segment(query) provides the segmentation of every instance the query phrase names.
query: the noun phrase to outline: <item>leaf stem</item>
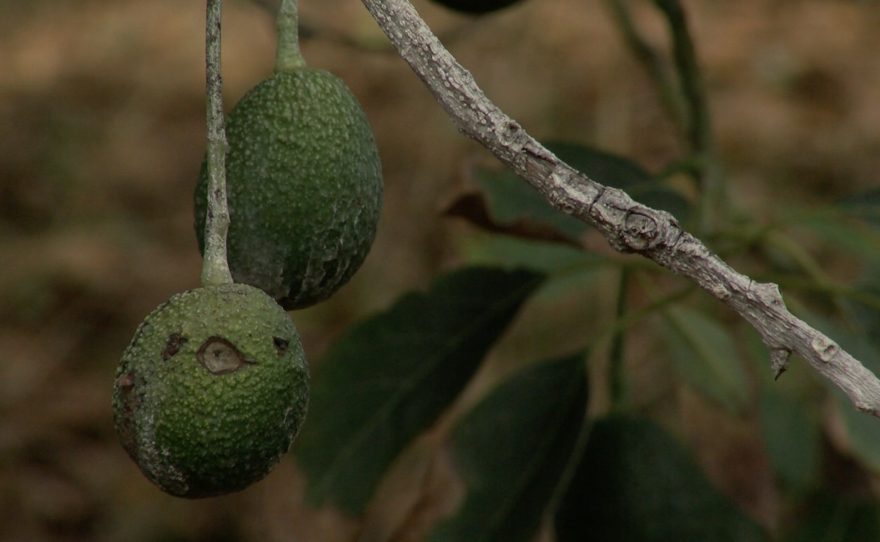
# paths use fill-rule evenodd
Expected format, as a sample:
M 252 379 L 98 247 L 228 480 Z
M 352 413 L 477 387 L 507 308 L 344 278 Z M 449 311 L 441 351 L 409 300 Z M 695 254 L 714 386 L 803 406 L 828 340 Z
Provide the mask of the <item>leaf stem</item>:
M 298 16 L 297 0 L 282 0 L 276 19 L 278 38 L 276 53 L 275 72 L 293 71 L 307 67 L 299 49 Z
M 225 166 L 226 151 L 228 146 L 225 133 L 222 98 L 221 53 L 221 14 L 222 0 L 207 0 L 206 17 L 206 64 L 207 154 L 208 183 L 207 206 L 205 234 L 205 247 L 201 280 L 202 286 L 213 286 L 233 283 L 227 260 L 226 242 L 230 219 L 227 204 Z

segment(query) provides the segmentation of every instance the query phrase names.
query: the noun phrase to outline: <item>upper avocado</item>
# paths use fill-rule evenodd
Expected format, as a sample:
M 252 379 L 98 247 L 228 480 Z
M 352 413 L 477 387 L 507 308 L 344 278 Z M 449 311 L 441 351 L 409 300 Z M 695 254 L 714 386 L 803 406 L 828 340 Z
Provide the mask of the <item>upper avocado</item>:
M 324 70 L 306 68 L 276 73 L 250 90 L 230 112 L 225 123 L 229 147 L 226 159 L 228 202 L 231 223 L 227 240 L 228 260 L 234 281 L 261 288 L 287 310 L 307 307 L 329 297 L 352 277 L 368 254 L 377 230 L 383 192 L 381 165 L 372 131 L 359 103 L 341 80 Z M 200 250 L 204 253 L 207 169 L 203 163 L 195 194 L 195 221 Z

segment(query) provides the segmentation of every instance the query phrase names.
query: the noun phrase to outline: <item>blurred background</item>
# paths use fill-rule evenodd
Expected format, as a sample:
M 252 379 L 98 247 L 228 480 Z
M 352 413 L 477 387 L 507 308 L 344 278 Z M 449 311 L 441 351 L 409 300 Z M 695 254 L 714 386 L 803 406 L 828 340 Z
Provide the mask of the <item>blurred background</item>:
M 303 505 L 301 476 L 290 456 L 264 481 L 236 495 L 198 501 L 177 500 L 158 491 L 140 473 L 117 442 L 110 406 L 115 367 L 139 322 L 172 294 L 198 286 L 201 262 L 193 232 L 192 193 L 204 150 L 204 2 L 173 0 L 0 0 L 0 540 L 42 541 L 347 540 L 358 524 L 329 510 L 315 511 Z M 736 204 L 758 217 L 770 217 L 785 206 L 811 206 L 879 184 L 880 157 L 880 2 L 847 0 L 685 1 L 704 73 L 719 151 Z M 388 306 L 402 291 L 425 287 L 438 272 L 458 265 L 470 227 L 442 211 L 468 183 L 473 164 L 494 164 L 490 155 L 459 132 L 384 37 L 358 0 L 300 0 L 303 53 L 309 65 L 327 69 L 344 79 L 364 106 L 377 138 L 385 174 L 385 208 L 376 245 L 358 276 L 329 302 L 294 314 L 309 360 L 315 360 L 357 318 Z M 603 3 L 598 0 L 528 0 L 491 16 L 471 18 L 420 0 L 413 3 L 494 102 L 534 136 L 587 144 L 634 158 L 653 171 L 681 152 L 679 140 L 642 68 L 632 59 Z M 274 45 L 273 1 L 224 1 L 223 78 L 227 108 L 273 70 Z M 645 35 L 661 49 L 667 42 L 664 23 L 645 1 L 631 4 Z

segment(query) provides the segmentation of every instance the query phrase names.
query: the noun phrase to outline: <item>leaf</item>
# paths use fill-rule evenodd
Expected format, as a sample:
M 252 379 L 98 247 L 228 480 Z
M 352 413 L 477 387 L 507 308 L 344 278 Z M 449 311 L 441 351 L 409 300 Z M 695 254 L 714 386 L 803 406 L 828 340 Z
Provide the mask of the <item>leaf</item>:
M 399 299 L 391 309 L 359 324 L 330 349 L 313 380 L 308 421 L 298 439 L 295 454 L 308 478 L 309 497 L 318 505 L 330 500 L 352 514 L 361 514 L 386 468 L 410 440 L 429 427 L 458 394 L 471 377 L 486 353 L 504 331 L 526 299 L 542 282 L 542 275 L 522 270 L 509 272 L 491 268 L 474 267 L 456 271 L 438 279 L 427 293 L 410 293 Z
M 680 193 L 669 187 L 656 182 L 651 182 L 632 187 L 628 193 L 636 201 L 651 208 L 666 211 L 675 217 L 680 223 L 684 223 L 689 219 L 691 212 L 691 208 L 690 204 Z
M 457 424 L 453 431 L 454 462 L 468 490 L 465 501 L 456 514 L 436 528 L 426 539 L 430 542 L 527 542 L 532 539 L 555 492 L 583 427 L 587 401 L 586 375 L 583 354 L 543 363 L 519 372 L 496 388 Z
M 760 427 L 768 458 L 778 478 L 790 489 L 802 494 L 818 486 L 821 474 L 821 449 L 823 436 L 815 400 L 815 378 L 808 368 L 800 365 L 790 367 L 783 378 L 776 380 L 772 370 L 769 351 L 757 331 L 750 327 L 744 333 L 745 346 L 749 356 L 755 364 L 759 393 L 758 402 Z
M 671 358 L 680 377 L 690 385 L 732 412 L 741 412 L 750 401 L 750 389 L 747 373 L 738 355 L 733 341 L 727 330 L 715 320 L 704 314 L 679 306 L 663 311 L 667 323 L 665 335 Z
M 555 519 L 558 542 L 581 542 L 585 540 L 636 542 L 752 542 L 766 539 L 761 529 L 732 502 L 710 484 L 689 453 L 659 426 L 649 420 L 630 416 L 614 416 L 594 423 L 585 452 L 557 512 Z
M 499 173 L 479 172 L 477 178 L 487 197 L 489 205 L 489 212 L 492 219 L 503 226 L 510 226 L 521 223 L 530 223 L 532 229 L 549 228 L 556 232 L 564 238 L 577 241 L 582 237 L 587 228 L 586 223 L 561 211 L 548 202 L 544 196 L 509 170 L 505 170 Z
M 847 196 L 838 201 L 838 205 L 849 212 L 853 216 L 862 219 L 871 225 L 876 229 L 880 229 L 880 187 L 876 187 L 863 192 Z
M 507 8 L 522 0 L 431 0 L 437 4 L 442 5 L 452 10 L 471 15 L 482 15 Z
M 880 420 L 868 414 L 858 411 L 844 393 L 827 381 L 824 381 L 832 393 L 848 437 L 850 452 L 856 458 L 867 468 L 876 473 L 880 473 Z M 815 314 L 807 314 L 802 316 L 805 321 L 818 330 L 824 333 L 876 375 L 880 373 L 880 349 L 866 336 L 860 333 L 851 332 Z
M 473 264 L 490 265 L 508 268 L 524 268 L 548 274 L 570 272 L 575 270 L 589 272 L 613 262 L 606 256 L 559 244 L 554 244 L 507 236 L 485 235 L 471 236 L 465 239 L 461 248 L 464 258 Z
M 560 159 L 592 180 L 608 187 L 618 188 L 628 192 L 633 187 L 641 184 L 654 182 L 656 178 L 637 163 L 624 157 L 581 145 L 568 143 L 551 141 L 545 143 L 545 147 Z
M 880 225 L 872 227 L 862 222 L 845 217 L 835 216 L 823 216 L 821 212 L 813 217 L 803 221 L 803 225 L 811 229 L 827 243 L 836 249 L 848 252 L 857 257 L 871 259 L 880 259 Z
M 803 492 L 815 486 L 819 482 L 822 432 L 817 419 L 810 416 L 804 402 L 775 392 L 770 388 L 762 389 L 759 405 L 760 425 L 768 457 L 780 479 L 793 489 Z
M 565 213 L 554 207 L 538 192 L 508 169 L 500 171 L 477 170 L 476 177 L 484 194 L 471 193 L 460 196 L 447 210 L 448 215 L 463 217 L 486 230 L 534 239 L 579 244 L 587 228 L 584 222 Z M 634 161 L 595 149 L 573 144 L 550 142 L 545 146 L 559 158 L 590 178 L 603 185 L 624 190 L 636 201 L 653 208 L 669 212 L 680 221 L 686 221 L 690 214 L 690 203 L 677 191 L 659 181 Z
M 800 515 L 802 519 L 791 533 L 783 538 L 784 542 L 875 542 L 880 539 L 880 511 L 875 499 L 859 499 L 845 498 L 827 493 L 819 493 L 812 498 L 810 503 Z

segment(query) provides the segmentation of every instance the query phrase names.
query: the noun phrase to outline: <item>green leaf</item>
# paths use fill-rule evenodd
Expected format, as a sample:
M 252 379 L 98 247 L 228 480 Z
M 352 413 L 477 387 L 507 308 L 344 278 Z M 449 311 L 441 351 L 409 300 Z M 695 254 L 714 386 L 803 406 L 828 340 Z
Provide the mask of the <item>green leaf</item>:
M 803 492 L 815 486 L 819 482 L 820 470 L 822 432 L 818 420 L 810 415 L 804 402 L 775 392 L 770 388 L 763 388 L 759 403 L 760 426 L 768 457 L 780 479 L 793 489 Z
M 540 193 L 509 170 L 496 173 L 483 172 L 478 173 L 478 181 L 487 194 L 490 215 L 498 224 L 508 227 L 521 222 L 527 222 L 550 228 L 569 240 L 578 241 L 587 229 L 586 223 L 563 212 L 551 205 Z
M 550 142 L 545 146 L 559 158 L 594 181 L 609 187 L 618 188 L 627 192 L 635 201 L 652 208 L 669 212 L 680 222 L 685 222 L 690 216 L 691 206 L 687 199 L 679 192 L 657 180 L 655 176 L 648 172 L 637 163 L 627 158 L 595 149 L 574 144 Z
M 750 387 L 747 373 L 738 355 L 732 338 L 726 329 L 718 322 L 706 315 L 683 307 L 673 307 L 663 312 L 667 323 L 665 335 L 671 358 L 680 377 L 693 387 L 722 405 L 732 412 L 741 412 L 750 402 Z
M 879 262 L 873 262 L 866 270 L 856 292 L 857 296 L 854 300 L 847 301 L 862 334 L 880 348 L 880 267 Z
M 819 212 L 816 216 L 802 221 L 803 225 L 813 230 L 825 242 L 836 249 L 848 252 L 857 257 L 871 259 L 880 259 L 880 226 L 872 227 L 856 220 L 852 220 L 847 217 L 833 216 L 824 216 Z
M 821 474 L 821 449 L 823 436 L 815 398 L 816 381 L 811 370 L 801 364 L 792 364 L 781 379 L 776 380 L 771 365 L 769 350 L 755 330 L 750 327 L 743 332 L 746 349 L 755 366 L 758 384 L 759 423 L 768 458 L 778 478 L 784 483 L 786 487 L 802 495 L 819 485 Z
M 473 264 L 498 266 L 506 268 L 524 268 L 548 274 L 569 272 L 575 270 L 591 271 L 613 262 L 608 257 L 565 245 L 506 236 L 481 234 L 467 236 L 461 248 L 464 258 Z
M 318 505 L 330 500 L 352 514 L 361 514 L 386 468 L 411 439 L 430 426 L 462 390 L 488 351 L 504 331 L 526 299 L 542 282 L 542 275 L 524 270 L 508 272 L 497 269 L 475 267 L 456 271 L 438 279 L 428 293 L 410 293 L 400 298 L 390 310 L 362 322 L 333 346 L 320 364 L 313 380 L 308 419 L 295 447 L 296 458 L 308 477 L 309 497 Z
M 860 193 L 850 195 L 843 198 L 837 204 L 845 209 L 853 216 L 861 219 L 872 225 L 875 229 L 880 229 L 880 187 L 876 187 Z
M 689 219 L 691 212 L 691 205 L 680 193 L 673 189 L 658 182 L 652 182 L 638 185 L 631 188 L 628 194 L 636 201 L 651 208 L 666 211 L 675 217 L 680 223 L 684 223 Z
M 585 540 L 633 542 L 754 542 L 766 539 L 762 530 L 732 502 L 711 485 L 691 456 L 681 445 L 656 424 L 646 419 L 626 416 L 615 416 L 594 423 L 584 455 L 555 517 L 558 542 L 581 542 Z
M 624 190 L 635 200 L 647 206 L 669 212 L 682 222 L 690 216 L 690 203 L 677 191 L 658 181 L 648 172 L 635 162 L 624 157 L 579 145 L 555 142 L 549 142 L 545 146 L 559 158 L 590 178 L 603 185 Z M 486 194 L 488 202 L 488 215 L 499 225 L 514 231 L 520 226 L 519 230 L 532 232 L 535 236 L 545 227 L 572 241 L 579 241 L 588 227 L 585 223 L 555 208 L 539 193 L 509 170 L 494 172 L 483 170 L 478 172 L 477 178 Z
M 520 371 L 497 387 L 456 425 L 453 432 L 454 462 L 467 488 L 466 500 L 455 515 L 438 526 L 427 539 L 431 542 L 526 542 L 532 539 L 555 492 L 584 425 L 587 397 L 585 366 L 583 355 L 574 356 L 544 363 Z
M 847 432 L 850 442 L 851 454 L 868 469 L 880 474 L 880 420 L 868 414 L 858 411 L 845 394 L 829 382 L 824 381 L 832 393 Z M 811 314 L 802 316 L 811 326 L 824 333 L 876 375 L 880 373 L 880 349 L 869 338 L 862 334 L 851 332 L 817 315 Z
M 853 499 L 827 493 L 820 493 L 813 497 L 808 505 L 798 516 L 802 519 L 789 535 L 784 537 L 784 542 L 875 542 L 880 540 L 880 512 L 876 499 Z
M 609 187 L 622 189 L 628 192 L 632 187 L 642 184 L 655 182 L 655 178 L 637 163 L 625 157 L 605 152 L 597 149 L 575 144 L 560 142 L 547 142 L 544 146 L 561 160 L 596 182 Z

